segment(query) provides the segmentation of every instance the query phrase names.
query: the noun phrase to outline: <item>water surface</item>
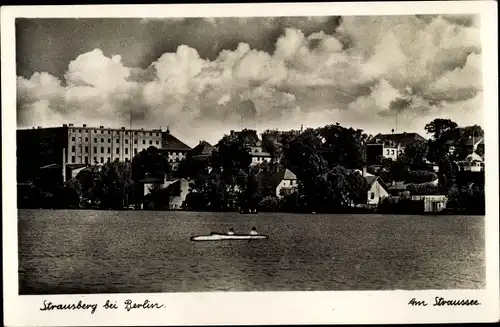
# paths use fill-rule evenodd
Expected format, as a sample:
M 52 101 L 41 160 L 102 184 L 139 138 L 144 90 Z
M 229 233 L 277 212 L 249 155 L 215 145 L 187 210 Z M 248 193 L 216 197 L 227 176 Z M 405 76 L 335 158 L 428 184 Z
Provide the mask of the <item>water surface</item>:
M 309 215 L 274 213 L 260 213 L 256 215 L 241 215 L 237 213 L 206 213 L 184 212 L 60 210 L 19 210 L 19 262 L 20 294 L 120 293 L 218 291 L 366 290 L 466 289 L 485 288 L 484 217 L 470 216 L 339 215 Z M 190 242 L 190 236 L 234 228 L 236 232 L 248 232 L 253 225 L 259 232 L 270 236 L 268 241 Z

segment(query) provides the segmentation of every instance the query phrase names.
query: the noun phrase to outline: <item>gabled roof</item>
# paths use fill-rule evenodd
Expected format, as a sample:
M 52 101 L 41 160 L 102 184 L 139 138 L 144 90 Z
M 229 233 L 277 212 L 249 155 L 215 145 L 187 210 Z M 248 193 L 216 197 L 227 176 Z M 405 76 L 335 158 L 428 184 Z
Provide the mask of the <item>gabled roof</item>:
M 269 182 L 272 186 L 276 187 L 284 180 L 297 180 L 297 178 L 295 174 L 288 169 L 286 168 L 282 168 L 273 174 L 269 177 Z
M 196 156 L 210 155 L 214 149 L 214 148 L 212 145 L 205 141 L 200 141 L 200 143 L 191 150 L 190 153 L 191 155 Z
M 260 145 L 260 140 L 256 131 L 254 130 L 245 129 L 241 131 L 237 131 L 231 130 L 230 133 L 231 135 L 235 135 L 244 140 L 248 145 L 252 145 L 255 146 Z
M 368 176 L 364 176 L 364 178 L 370 188 L 371 188 L 373 184 L 377 182 L 378 182 L 389 194 L 390 190 L 386 184 L 384 183 L 382 179 L 377 176 L 373 175 L 366 175 Z
M 470 146 L 474 145 L 475 146 L 480 144 L 484 144 L 484 137 L 479 137 L 475 138 L 469 138 L 471 139 L 467 140 L 466 145 L 470 145 Z
M 165 150 L 170 150 L 187 151 L 191 150 L 191 147 L 190 147 L 168 132 L 163 132 L 162 135 L 162 149 Z
M 369 144 L 376 144 L 386 142 L 391 142 L 398 143 L 402 146 L 405 146 L 415 140 L 423 141 L 427 140 L 417 133 L 399 133 L 397 134 L 378 134 L 372 138 L 366 143 Z

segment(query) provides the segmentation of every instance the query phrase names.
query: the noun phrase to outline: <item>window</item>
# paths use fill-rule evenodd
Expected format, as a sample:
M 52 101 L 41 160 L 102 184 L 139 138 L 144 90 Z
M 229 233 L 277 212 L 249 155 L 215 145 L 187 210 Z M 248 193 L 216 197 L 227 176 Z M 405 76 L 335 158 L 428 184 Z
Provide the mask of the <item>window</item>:
M 146 143 L 145 139 L 144 141 L 143 139 L 143 145 L 147 144 Z
M 371 192 L 370 197 L 372 199 L 376 198 L 375 197 L 375 193 L 373 192 Z
M 176 157 L 175 162 L 179 162 L 179 158 L 177 158 Z
M 104 147 L 101 147 L 101 154 L 105 153 L 104 152 Z
M 85 146 L 85 153 L 88 153 L 88 146 Z
M 76 159 L 75 161 L 75 156 L 72 156 L 72 163 L 75 163 Z
M 111 139 L 108 138 L 108 143 L 111 143 Z
M 134 148 L 134 155 L 138 154 L 137 153 L 137 148 Z
M 116 141 L 116 143 L 119 143 L 119 138 L 117 138 Z
M 395 154 L 395 150 L 392 150 L 391 153 L 393 156 Z
M 149 136 L 152 136 L 152 133 L 150 131 Z
M 389 155 L 390 154 L 390 150 L 388 148 L 386 154 Z
M 137 135 L 137 132 L 134 132 L 134 135 Z
M 99 131 L 102 133 L 100 134 L 103 134 L 103 130 Z
M 109 163 L 111 162 L 111 158 L 109 156 L 107 159 L 108 164 Z
M 128 132 L 126 130 L 125 135 L 128 135 Z
M 101 142 L 104 143 L 104 138 L 101 138 Z
M 100 163 L 104 163 L 104 157 L 101 157 L 100 159 Z
M 156 145 L 160 144 L 159 143 L 158 139 L 156 142 Z
M 110 147 L 108 147 L 107 152 L 109 155 L 111 152 L 111 151 Z
M 97 142 L 97 138 L 94 138 L 94 142 Z
M 72 152 L 75 152 L 76 151 L 76 147 L 73 145 L 71 149 L 72 149 Z
M 119 152 L 119 148 L 116 148 L 116 154 L 119 154 L 120 150 Z
M 75 137 L 72 137 L 72 141 L 75 141 Z
M 159 133 L 156 133 L 156 136 L 159 136 Z
M 89 160 L 88 162 L 88 158 L 89 157 L 85 156 L 85 164 L 88 164 Z
M 94 153 L 97 153 L 97 148 L 98 147 L 94 146 Z
M 151 141 L 150 139 L 149 144 L 152 145 L 152 140 Z
M 125 141 L 125 144 L 128 144 L 129 143 L 127 138 Z
M 78 129 L 78 133 L 81 133 L 81 129 Z
M 125 148 L 125 153 L 127 156 L 128 152 L 128 148 Z
M 108 131 L 108 134 L 111 134 L 111 131 Z M 109 159 L 109 158 L 108 157 L 108 159 Z M 109 161 L 108 160 L 108 162 L 109 162 Z
M 134 140 L 134 144 L 137 144 L 137 140 Z

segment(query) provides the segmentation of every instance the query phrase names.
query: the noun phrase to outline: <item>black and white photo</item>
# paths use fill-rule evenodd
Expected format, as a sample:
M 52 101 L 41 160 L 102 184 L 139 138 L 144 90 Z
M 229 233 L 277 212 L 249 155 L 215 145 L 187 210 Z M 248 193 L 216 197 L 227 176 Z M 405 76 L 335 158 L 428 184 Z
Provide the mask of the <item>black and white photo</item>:
M 171 307 L 168 295 L 186 304 L 187 296 L 232 296 L 232 306 L 249 294 L 272 298 L 328 292 L 340 299 L 342 293 L 409 294 L 397 303 L 401 309 L 459 307 L 454 310 L 485 310 L 499 301 L 484 302 L 496 270 L 488 269 L 495 261 L 491 225 L 498 227 L 498 215 L 488 197 L 497 195 L 497 166 L 496 116 L 498 103 L 486 77 L 491 75 L 491 50 L 484 37 L 489 15 L 468 5 L 468 12 L 361 13 L 318 9 L 316 14 L 251 15 L 233 6 L 234 13 L 210 11 L 198 16 L 178 10 L 179 16 L 117 15 L 48 15 L 11 17 L 15 34 L 9 57 L 14 60 L 8 80 L 2 72 L 2 94 L 8 81 L 11 101 L 3 104 L 2 116 L 8 109 L 15 132 L 3 136 L 4 154 L 13 165 L 10 178 L 15 217 L 7 217 L 15 230 L 16 297 L 36 301 L 37 315 L 99 315 L 101 311 L 164 312 Z M 175 321 L 180 324 L 237 323 L 199 318 Z M 250 316 L 258 314 L 246 303 Z M 6 141 L 15 147 L 7 154 Z

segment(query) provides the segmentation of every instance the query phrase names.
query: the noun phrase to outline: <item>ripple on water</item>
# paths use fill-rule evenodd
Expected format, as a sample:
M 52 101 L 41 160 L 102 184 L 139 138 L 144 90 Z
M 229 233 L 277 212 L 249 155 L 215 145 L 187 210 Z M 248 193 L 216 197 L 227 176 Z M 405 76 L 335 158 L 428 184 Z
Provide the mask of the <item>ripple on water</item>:
M 19 270 L 21 294 L 135 292 L 241 291 L 306 290 L 343 290 L 485 288 L 484 217 L 444 216 L 334 215 L 263 214 L 244 216 L 234 213 L 212 213 L 121 211 L 19 210 Z M 189 242 L 189 236 L 224 230 L 232 227 L 239 232 L 247 232 L 252 226 L 272 237 L 267 241 L 249 242 Z

